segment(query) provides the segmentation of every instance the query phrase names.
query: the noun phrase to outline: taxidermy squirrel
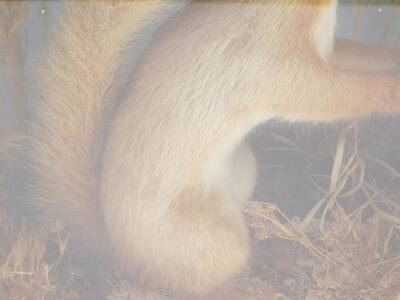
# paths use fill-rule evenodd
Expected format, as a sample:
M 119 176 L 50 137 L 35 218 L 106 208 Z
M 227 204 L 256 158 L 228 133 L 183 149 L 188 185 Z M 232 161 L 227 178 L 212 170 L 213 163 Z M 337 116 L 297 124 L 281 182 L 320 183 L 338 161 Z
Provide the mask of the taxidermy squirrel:
M 135 68 L 135 78 L 129 84 L 129 93 L 118 106 L 112 104 L 120 88 L 116 75 L 123 62 L 127 47 L 144 26 L 170 5 L 168 1 L 86 1 L 66 2 L 57 35 L 40 70 L 42 101 L 32 140 L 32 158 L 34 169 L 37 204 L 48 214 L 62 220 L 69 226 L 76 246 L 83 248 L 110 248 L 115 258 L 147 284 L 172 291 L 178 295 L 203 295 L 222 285 L 246 268 L 250 252 L 249 238 L 241 209 L 251 197 L 256 180 L 256 163 L 251 151 L 244 141 L 246 134 L 257 125 L 273 118 L 294 122 L 324 122 L 366 116 L 372 113 L 400 113 L 400 77 L 382 70 L 396 65 L 400 60 L 397 51 L 369 48 L 340 39 L 333 53 L 337 0 L 262 0 L 256 1 L 208 1 L 190 2 L 161 28 Z

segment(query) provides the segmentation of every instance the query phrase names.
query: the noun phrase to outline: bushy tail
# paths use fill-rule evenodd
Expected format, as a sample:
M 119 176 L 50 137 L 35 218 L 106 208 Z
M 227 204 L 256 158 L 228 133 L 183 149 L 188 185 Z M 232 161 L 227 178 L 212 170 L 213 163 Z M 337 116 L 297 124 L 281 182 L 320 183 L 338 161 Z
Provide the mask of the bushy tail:
M 38 123 L 33 129 L 32 148 L 32 158 L 34 173 L 34 185 L 38 204 L 53 216 L 62 220 L 71 230 L 82 248 L 87 248 L 87 240 L 91 244 L 101 239 L 101 222 L 99 222 L 98 202 L 98 170 L 103 138 L 111 105 L 110 101 L 116 93 L 115 73 L 120 65 L 123 53 L 127 45 L 153 14 L 168 5 L 167 1 L 160 0 L 142 1 L 101 1 L 68 1 L 62 15 L 58 32 L 54 42 L 50 47 L 44 64 L 39 68 L 42 102 L 39 108 Z

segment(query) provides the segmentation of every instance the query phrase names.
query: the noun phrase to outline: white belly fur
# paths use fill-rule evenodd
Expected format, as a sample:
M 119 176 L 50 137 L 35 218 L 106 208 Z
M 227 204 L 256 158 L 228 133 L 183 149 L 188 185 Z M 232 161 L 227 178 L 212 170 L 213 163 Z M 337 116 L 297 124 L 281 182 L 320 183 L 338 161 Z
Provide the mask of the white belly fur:
M 334 43 L 336 22 L 337 6 L 337 0 L 333 0 L 328 4 L 326 4 L 324 9 L 322 9 L 319 18 L 319 20 L 316 24 L 314 30 L 314 39 L 315 45 L 319 55 L 325 60 L 328 59 L 332 52 Z

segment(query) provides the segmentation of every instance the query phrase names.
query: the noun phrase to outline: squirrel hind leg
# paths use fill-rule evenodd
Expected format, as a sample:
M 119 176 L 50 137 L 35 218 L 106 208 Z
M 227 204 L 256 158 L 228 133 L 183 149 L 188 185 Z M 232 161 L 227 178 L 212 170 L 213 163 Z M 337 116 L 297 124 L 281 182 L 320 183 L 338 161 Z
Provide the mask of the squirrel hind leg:
M 148 236 L 142 240 L 147 242 L 139 245 L 139 252 L 131 255 L 136 260 L 140 260 L 141 281 L 156 287 L 172 291 L 177 294 L 187 296 L 204 295 L 219 287 L 244 270 L 247 266 L 250 250 L 250 244 L 247 230 L 240 210 L 234 201 L 223 194 L 206 188 L 196 187 L 187 187 L 178 197 L 172 201 L 167 213 L 158 221 L 159 229 L 149 233 L 148 226 L 144 226 L 135 230 Z

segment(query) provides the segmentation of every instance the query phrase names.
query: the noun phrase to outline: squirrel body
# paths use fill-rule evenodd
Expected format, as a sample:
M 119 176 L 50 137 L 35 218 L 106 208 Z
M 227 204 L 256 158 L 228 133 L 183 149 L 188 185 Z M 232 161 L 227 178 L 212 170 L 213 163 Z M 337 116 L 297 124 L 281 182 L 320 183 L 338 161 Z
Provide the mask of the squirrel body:
M 277 1 L 190 2 L 159 31 L 138 64 L 126 98 L 121 105 L 110 112 L 108 105 L 117 88 L 114 76 L 126 45 L 142 27 L 148 16 L 168 6 L 164 1 L 141 1 L 119 4 L 91 2 L 70 5 L 62 21 L 58 40 L 50 51 L 48 63 L 42 69 L 45 100 L 41 106 L 40 121 L 33 138 L 33 156 L 37 178 L 38 202 L 50 213 L 61 218 L 81 240 L 109 241 L 116 256 L 129 271 L 136 272 L 144 283 L 171 290 L 180 295 L 203 295 L 220 286 L 246 268 L 250 252 L 250 242 L 241 209 L 252 194 L 256 179 L 256 163 L 250 148 L 246 145 L 245 137 L 255 127 L 265 121 L 276 118 L 293 122 L 324 122 L 366 116 L 372 113 L 398 113 L 400 109 L 400 80 L 398 76 L 380 72 L 345 69 L 332 62 L 337 2 L 333 0 Z M 365 48 L 352 46 L 352 55 L 358 56 Z M 338 57 L 349 63 L 349 57 L 342 53 Z M 389 64 L 396 64 L 394 56 Z

